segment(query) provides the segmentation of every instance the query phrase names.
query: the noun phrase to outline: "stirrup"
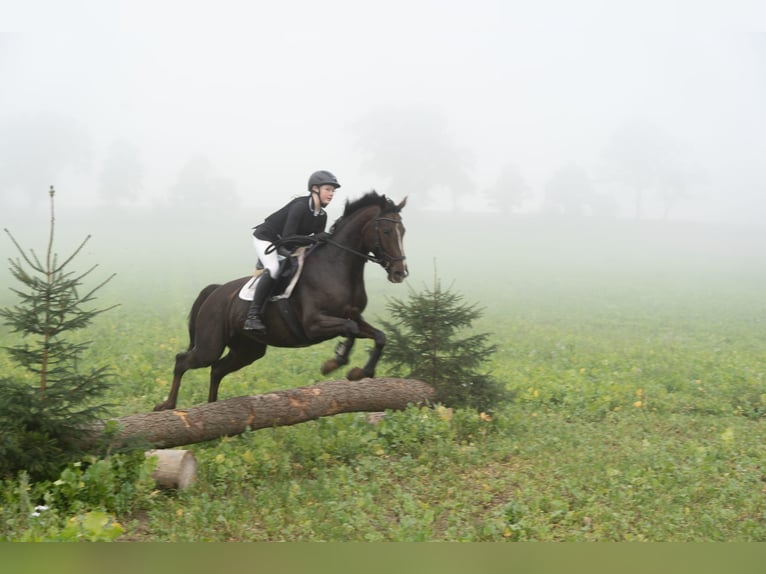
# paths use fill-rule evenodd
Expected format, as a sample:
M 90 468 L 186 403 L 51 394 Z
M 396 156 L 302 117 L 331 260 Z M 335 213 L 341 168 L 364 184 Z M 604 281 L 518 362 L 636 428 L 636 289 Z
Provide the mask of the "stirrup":
M 266 328 L 262 321 L 260 317 L 256 315 L 252 317 L 247 317 L 244 323 L 243 329 L 248 331 L 265 332 Z

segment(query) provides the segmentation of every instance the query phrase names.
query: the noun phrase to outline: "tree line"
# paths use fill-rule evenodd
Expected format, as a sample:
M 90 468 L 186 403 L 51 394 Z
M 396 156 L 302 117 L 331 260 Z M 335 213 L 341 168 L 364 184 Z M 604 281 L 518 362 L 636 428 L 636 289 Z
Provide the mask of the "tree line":
M 458 198 L 468 195 L 482 201 L 498 212 L 511 213 L 529 208 L 534 195 L 523 165 L 511 158 L 498 167 L 493 182 L 481 189 L 472 176 L 473 154 L 450 129 L 449 119 L 433 107 L 410 105 L 398 107 L 378 107 L 359 118 L 350 128 L 354 146 L 363 158 L 361 167 L 401 196 L 436 195 L 443 209 L 459 210 Z M 661 203 L 666 218 L 679 202 L 694 198 L 696 188 L 705 182 L 705 174 L 681 141 L 650 121 L 631 121 L 616 127 L 591 166 L 565 163 L 550 174 L 540 190 L 536 208 L 548 214 L 614 216 L 620 203 L 629 203 L 636 218 L 644 217 L 648 199 Z M 106 205 L 129 205 L 138 201 L 145 189 L 146 169 L 139 145 L 125 138 L 117 138 L 107 147 L 99 165 L 94 166 L 92 145 L 86 130 L 70 118 L 52 115 L 14 118 L 0 125 L 0 205 L 9 203 L 13 195 L 34 203 L 37 192 L 68 171 L 95 172 L 99 198 Z M 223 203 L 238 206 L 242 199 L 235 180 L 223 174 L 208 156 L 200 154 L 189 158 L 179 169 L 176 179 L 167 190 L 167 201 L 173 205 L 192 205 L 202 208 Z

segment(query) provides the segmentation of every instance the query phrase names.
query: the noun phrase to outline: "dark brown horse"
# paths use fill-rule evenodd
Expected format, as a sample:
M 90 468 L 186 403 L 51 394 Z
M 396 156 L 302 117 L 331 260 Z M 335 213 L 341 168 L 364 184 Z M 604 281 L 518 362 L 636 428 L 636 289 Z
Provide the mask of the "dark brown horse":
M 364 284 L 364 265 L 369 260 L 381 264 L 387 271 L 389 281 L 400 284 L 408 274 L 403 247 L 404 229 L 400 213 L 406 202 L 406 198 L 398 206 L 383 195 L 372 192 L 353 202 L 347 202 L 343 214 L 334 224 L 328 236 L 319 242 L 306 257 L 300 278 L 288 300 L 270 302 L 265 312 L 266 336 L 242 330 L 250 302 L 239 299 L 238 292 L 251 277 L 240 278 L 221 285 L 210 285 L 203 289 L 192 306 L 189 323 L 190 347 L 176 356 L 173 383 L 167 400 L 156 406 L 155 410 L 175 409 L 182 377 L 187 370 L 211 366 L 209 402 L 216 401 L 220 383 L 223 377 L 246 366 L 263 357 L 269 345 L 281 347 L 305 347 L 340 336 L 347 338 L 336 346 L 335 356 L 322 364 L 321 373 L 326 374 L 347 363 L 356 338 L 373 338 L 375 345 L 365 366 L 351 369 L 346 376 L 351 380 L 372 377 L 386 341 L 385 334 L 365 321 L 362 314 L 368 302 Z M 228 346 L 228 354 L 221 355 Z

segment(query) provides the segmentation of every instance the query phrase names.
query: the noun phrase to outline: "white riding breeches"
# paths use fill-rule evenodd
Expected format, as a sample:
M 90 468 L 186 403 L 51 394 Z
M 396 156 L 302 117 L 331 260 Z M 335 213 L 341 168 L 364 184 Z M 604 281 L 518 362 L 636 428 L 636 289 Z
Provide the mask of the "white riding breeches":
M 269 241 L 261 240 L 253 236 L 253 241 L 257 255 L 265 270 L 268 270 L 272 278 L 276 278 L 278 273 L 279 265 L 279 258 L 276 249 L 271 250 L 268 254 L 266 250 L 273 244 Z

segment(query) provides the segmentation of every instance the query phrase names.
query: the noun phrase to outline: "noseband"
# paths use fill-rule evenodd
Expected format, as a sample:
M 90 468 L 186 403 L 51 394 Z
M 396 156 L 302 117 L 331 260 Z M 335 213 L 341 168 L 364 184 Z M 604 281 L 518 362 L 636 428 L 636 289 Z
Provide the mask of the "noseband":
M 376 218 L 374 221 L 375 225 L 375 244 L 373 248 L 373 252 L 376 256 L 375 259 L 370 259 L 371 261 L 375 261 L 388 270 L 394 262 L 407 260 L 405 255 L 394 257 L 387 254 L 383 249 L 380 239 L 380 234 L 379 223 L 382 221 L 387 221 L 396 224 L 401 224 L 401 220 L 381 216 Z

